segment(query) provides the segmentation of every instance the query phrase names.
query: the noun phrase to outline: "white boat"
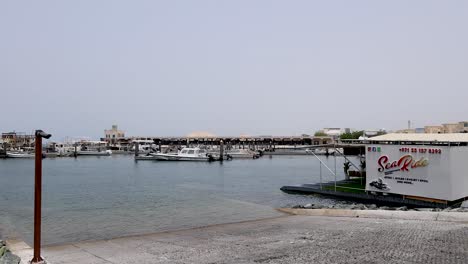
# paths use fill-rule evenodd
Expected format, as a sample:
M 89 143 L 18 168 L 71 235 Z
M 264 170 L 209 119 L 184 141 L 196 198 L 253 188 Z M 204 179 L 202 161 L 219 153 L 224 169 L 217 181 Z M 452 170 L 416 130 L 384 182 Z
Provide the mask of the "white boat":
M 134 140 L 132 141 L 132 145 L 130 148 L 130 152 L 135 152 L 135 143 L 138 143 L 138 153 L 143 154 L 147 154 L 151 152 L 156 149 L 157 146 L 155 145 L 153 140 Z
M 199 148 L 184 148 L 177 153 L 150 153 L 149 155 L 153 156 L 155 160 L 168 161 L 209 161 L 210 159 L 210 155 L 203 150 Z
M 109 156 L 113 153 L 112 152 L 111 150 L 106 150 L 106 146 L 107 142 L 103 141 L 83 141 L 82 143 L 81 141 L 81 146 L 77 147 L 76 155 L 80 156 Z
M 35 154 L 34 153 L 20 152 L 7 152 L 6 155 L 9 158 L 34 158 L 35 156 Z
M 101 151 L 97 150 L 79 150 L 81 151 L 77 151 L 77 155 L 86 156 L 109 156 L 113 153 L 112 152 L 111 150 L 105 150 Z
M 260 156 L 259 153 L 256 152 L 248 149 L 233 149 L 235 150 L 230 150 L 226 152 L 226 155 L 231 158 L 236 159 L 254 159 L 259 157 Z

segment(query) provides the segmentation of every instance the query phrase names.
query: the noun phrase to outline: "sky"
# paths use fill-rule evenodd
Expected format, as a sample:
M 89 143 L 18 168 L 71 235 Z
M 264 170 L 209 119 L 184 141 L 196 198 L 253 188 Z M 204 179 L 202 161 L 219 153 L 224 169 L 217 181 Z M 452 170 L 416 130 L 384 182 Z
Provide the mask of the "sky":
M 247 0 L 147 1 L 88 0 L 72 1 L 25 1 L 1 0 L 0 5 L 0 131 L 18 131 L 29 132 L 39 128 L 51 133 L 57 140 L 66 137 L 102 137 L 105 129 L 115 123 L 130 136 L 183 136 L 193 131 L 208 131 L 220 136 L 255 135 L 290 135 L 311 134 L 322 127 L 349 127 L 359 129 L 405 129 L 409 119 L 415 127 L 468 120 L 468 1 L 298 1 Z

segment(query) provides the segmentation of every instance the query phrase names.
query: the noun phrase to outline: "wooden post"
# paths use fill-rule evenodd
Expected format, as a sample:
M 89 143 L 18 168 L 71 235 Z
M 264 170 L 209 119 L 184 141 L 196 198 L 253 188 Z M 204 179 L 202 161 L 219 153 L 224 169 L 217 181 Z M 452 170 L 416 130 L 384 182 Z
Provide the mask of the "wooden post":
M 74 156 L 76 159 L 77 155 L 77 143 L 75 143 L 74 146 Z
M 139 155 L 139 144 L 136 140 L 135 143 L 135 151 L 134 149 L 135 153 L 135 157 L 138 157 Z
M 224 155 L 224 144 L 223 140 L 220 140 L 220 161 L 223 161 Z
M 40 253 L 41 243 L 41 210 L 42 188 L 42 137 L 47 139 L 51 137 L 51 135 L 46 133 L 41 130 L 36 130 L 35 133 L 35 183 L 34 216 L 34 241 L 33 258 L 30 263 L 44 263 Z

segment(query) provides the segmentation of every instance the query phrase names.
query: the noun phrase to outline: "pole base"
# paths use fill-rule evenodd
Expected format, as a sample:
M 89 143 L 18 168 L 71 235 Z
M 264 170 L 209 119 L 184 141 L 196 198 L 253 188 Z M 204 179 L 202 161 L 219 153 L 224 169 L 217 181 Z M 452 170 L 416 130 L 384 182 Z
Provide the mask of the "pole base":
M 34 259 L 28 262 L 30 264 L 47 264 L 47 263 L 44 259 L 40 258 L 38 259 Z

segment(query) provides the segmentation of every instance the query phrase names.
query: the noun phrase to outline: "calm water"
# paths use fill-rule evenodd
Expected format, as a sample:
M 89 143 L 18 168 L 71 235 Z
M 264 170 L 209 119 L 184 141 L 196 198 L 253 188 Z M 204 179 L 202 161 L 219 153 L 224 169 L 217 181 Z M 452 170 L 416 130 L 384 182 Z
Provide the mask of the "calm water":
M 52 244 L 85 240 L 103 239 L 130 235 L 147 233 L 270 217 L 280 215 L 272 208 L 309 202 L 333 202 L 323 198 L 285 194 L 279 190 L 281 186 L 288 185 L 319 182 L 319 162 L 312 156 L 276 156 L 272 158 L 266 157 L 256 160 L 235 160 L 222 163 L 134 161 L 132 156 L 116 155 L 110 157 L 91 157 L 44 159 L 43 192 L 43 240 L 45 244 Z M 0 161 L 0 236 L 17 236 L 30 243 L 32 239 L 34 164 L 33 159 L 8 159 Z M 340 174 L 339 180 L 343 178 L 343 158 L 336 158 L 337 170 Z M 323 169 L 324 180 L 333 180 L 334 176 Z M 322 158 L 334 170 L 334 158 Z

